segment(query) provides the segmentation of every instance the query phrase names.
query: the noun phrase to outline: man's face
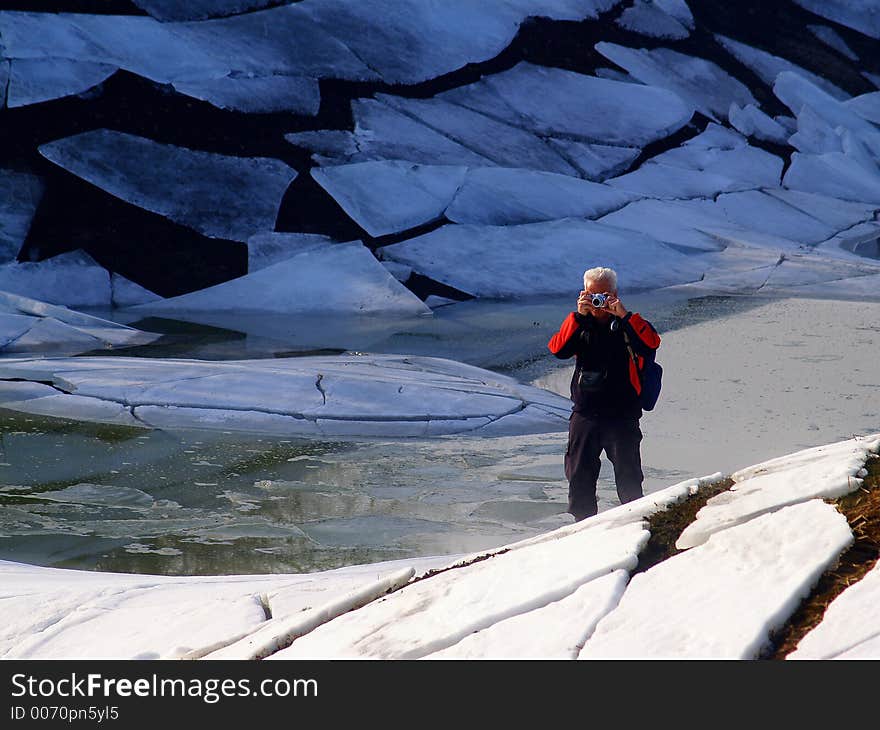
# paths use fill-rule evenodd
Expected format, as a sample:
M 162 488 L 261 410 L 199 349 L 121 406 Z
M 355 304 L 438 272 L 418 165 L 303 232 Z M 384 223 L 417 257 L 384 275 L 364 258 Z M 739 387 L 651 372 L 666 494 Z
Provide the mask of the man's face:
M 591 280 L 587 282 L 587 286 L 585 290 L 588 296 L 599 293 L 616 295 L 616 291 L 611 289 L 607 281 L 603 279 Z M 611 319 L 612 315 L 605 307 L 600 308 L 594 307 L 588 303 L 591 314 L 599 320 L 604 321 Z

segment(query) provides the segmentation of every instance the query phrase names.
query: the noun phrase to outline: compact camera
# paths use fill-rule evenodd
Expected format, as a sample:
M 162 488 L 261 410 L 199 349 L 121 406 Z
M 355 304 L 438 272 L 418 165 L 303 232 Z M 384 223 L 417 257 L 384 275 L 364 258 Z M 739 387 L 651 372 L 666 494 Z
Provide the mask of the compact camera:
M 606 294 L 599 293 L 597 294 L 590 294 L 590 302 L 592 306 L 597 308 L 601 308 L 605 307 L 607 303 L 608 295 Z

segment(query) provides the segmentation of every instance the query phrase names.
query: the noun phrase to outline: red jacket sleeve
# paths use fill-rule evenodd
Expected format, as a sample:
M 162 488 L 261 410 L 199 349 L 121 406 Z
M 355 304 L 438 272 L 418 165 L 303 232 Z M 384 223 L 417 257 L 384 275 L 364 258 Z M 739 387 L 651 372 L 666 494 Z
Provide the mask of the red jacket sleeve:
M 660 346 L 661 339 L 659 335 L 651 324 L 642 318 L 639 313 L 632 313 L 627 322 L 640 341 L 642 345 L 652 350 L 656 350 Z
M 563 322 L 558 332 L 552 336 L 548 344 L 548 349 L 555 355 L 559 356 L 563 348 L 566 344 L 575 334 L 578 330 L 580 326 L 575 317 L 575 313 L 571 312 Z

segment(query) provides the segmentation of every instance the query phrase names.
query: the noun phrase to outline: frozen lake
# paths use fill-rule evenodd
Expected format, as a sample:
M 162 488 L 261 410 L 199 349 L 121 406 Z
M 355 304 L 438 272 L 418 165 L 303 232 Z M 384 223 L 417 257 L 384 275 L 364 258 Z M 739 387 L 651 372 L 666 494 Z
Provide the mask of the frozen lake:
M 163 432 L 88 425 L 2 411 L 0 435 L 0 558 L 36 564 L 118 571 L 177 574 L 303 572 L 398 558 L 467 552 L 501 544 L 551 529 L 570 520 L 563 512 L 567 487 L 561 470 L 566 433 L 497 438 L 447 437 L 425 440 L 304 441 L 204 432 Z M 652 492 L 689 477 L 737 468 L 802 448 L 880 430 L 877 348 L 880 337 L 880 302 L 706 296 L 684 289 L 623 298 L 655 324 L 663 337 L 659 358 L 666 372 L 659 408 L 642 419 L 645 491 Z M 193 324 L 150 319 L 134 325 L 168 333 L 161 341 L 125 354 L 219 359 L 284 356 L 349 350 L 441 356 L 485 367 L 565 394 L 572 365 L 552 358 L 544 346 L 572 305 L 567 299 L 524 303 L 470 302 L 439 308 L 433 318 L 389 322 L 346 320 L 336 329 L 290 318 L 261 318 Z M 617 504 L 609 465 L 604 463 L 600 484 L 600 511 Z

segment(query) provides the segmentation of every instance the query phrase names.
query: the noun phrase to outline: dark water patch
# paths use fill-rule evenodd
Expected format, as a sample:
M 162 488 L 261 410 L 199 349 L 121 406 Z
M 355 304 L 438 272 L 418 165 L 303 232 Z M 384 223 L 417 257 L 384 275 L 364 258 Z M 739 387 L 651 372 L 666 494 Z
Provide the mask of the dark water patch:
M 43 170 L 46 188 L 18 257 L 19 261 L 38 261 L 81 248 L 103 266 L 164 297 L 171 297 L 219 284 L 247 273 L 248 261 L 247 245 L 240 242 L 207 237 L 187 227 L 115 197 L 96 186 L 57 167 Z
M 135 15 L 144 16 L 148 14 L 130 0 L 0 0 L 0 11 L 21 11 L 45 13 L 79 13 L 105 15 Z

